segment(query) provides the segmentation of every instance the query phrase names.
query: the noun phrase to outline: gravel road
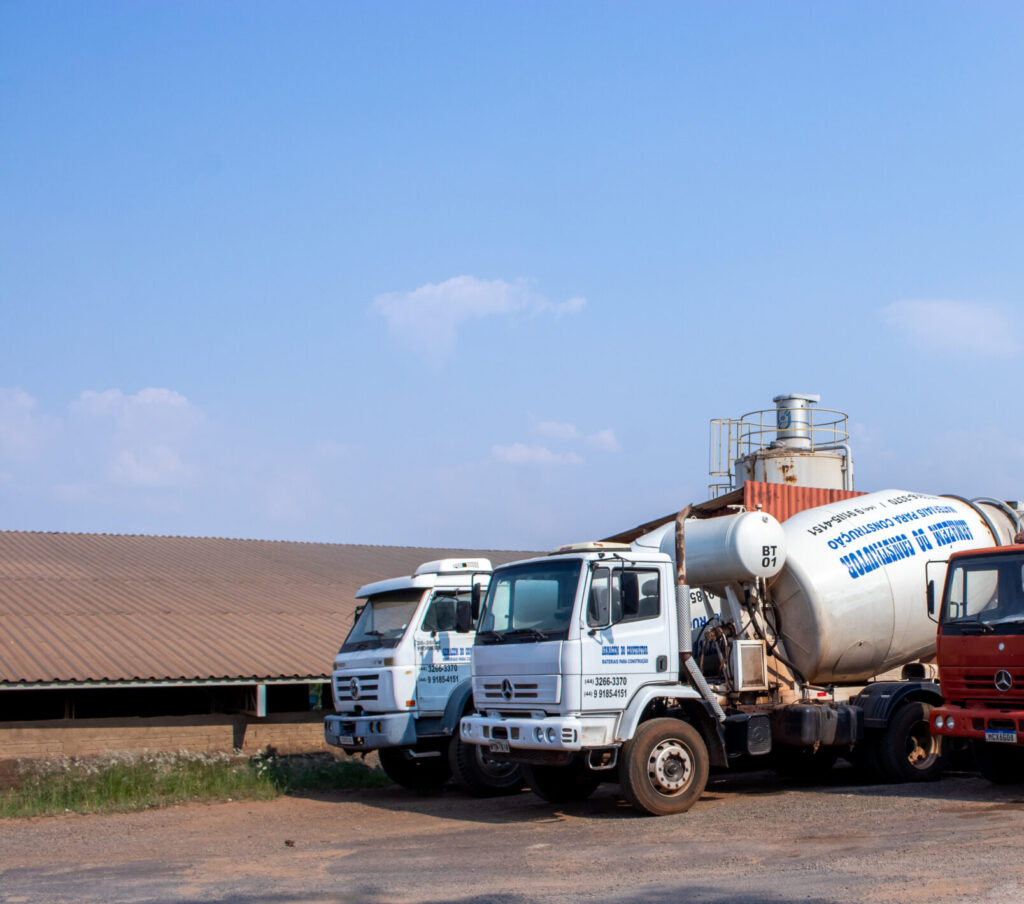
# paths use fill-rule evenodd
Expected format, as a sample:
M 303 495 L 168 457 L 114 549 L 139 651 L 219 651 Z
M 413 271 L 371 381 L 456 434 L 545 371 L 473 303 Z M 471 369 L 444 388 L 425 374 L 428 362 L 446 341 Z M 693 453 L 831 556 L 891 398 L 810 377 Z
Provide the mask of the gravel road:
M 616 785 L 604 786 L 586 803 L 555 807 L 527 794 L 479 802 L 452 790 L 427 798 L 393 788 L 263 802 L 193 804 L 132 814 L 0 821 L 0 900 L 4 904 L 142 902 L 241 904 L 391 904 L 567 902 L 738 904 L 789 904 L 793 902 L 900 904 L 963 902 L 1002 904 L 1024 902 L 1024 788 L 997 788 L 970 774 L 955 775 L 931 786 L 857 786 L 850 770 L 837 770 L 824 783 L 808 784 L 763 773 L 713 779 L 701 801 L 687 814 L 663 818 L 641 817 L 618 800 Z

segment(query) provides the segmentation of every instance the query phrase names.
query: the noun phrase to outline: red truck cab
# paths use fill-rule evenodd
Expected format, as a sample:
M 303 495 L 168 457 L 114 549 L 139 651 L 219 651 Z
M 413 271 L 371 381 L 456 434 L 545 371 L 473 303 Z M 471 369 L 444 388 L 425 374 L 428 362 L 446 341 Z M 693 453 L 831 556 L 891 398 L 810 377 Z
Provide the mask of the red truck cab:
M 1024 545 L 1019 544 L 962 552 L 950 557 L 938 615 L 937 657 L 943 705 L 931 712 L 933 734 L 970 740 L 978 768 L 988 780 L 998 783 L 1024 781 Z

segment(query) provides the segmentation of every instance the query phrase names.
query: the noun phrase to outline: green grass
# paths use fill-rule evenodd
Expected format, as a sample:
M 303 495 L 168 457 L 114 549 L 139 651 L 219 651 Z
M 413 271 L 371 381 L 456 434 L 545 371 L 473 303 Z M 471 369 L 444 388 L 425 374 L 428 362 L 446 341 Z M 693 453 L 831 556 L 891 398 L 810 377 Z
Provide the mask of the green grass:
M 65 759 L 53 762 L 23 764 L 15 781 L 0 789 L 0 817 L 19 817 L 68 813 L 121 812 L 151 808 L 184 801 L 266 800 L 294 792 L 376 787 L 390 784 L 388 778 L 359 761 L 338 759 L 328 754 L 293 757 L 257 757 L 246 759 L 224 755 L 183 753 L 174 755 L 117 756 L 87 760 Z

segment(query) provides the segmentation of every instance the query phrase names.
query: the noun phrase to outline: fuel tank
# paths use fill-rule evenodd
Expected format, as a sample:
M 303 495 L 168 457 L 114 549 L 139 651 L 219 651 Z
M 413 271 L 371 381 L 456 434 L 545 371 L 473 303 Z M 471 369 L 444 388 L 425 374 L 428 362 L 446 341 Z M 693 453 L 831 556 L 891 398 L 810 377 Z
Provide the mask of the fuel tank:
M 946 570 L 938 565 L 926 570 L 926 562 L 945 562 L 953 552 L 1004 544 L 1011 541 L 1016 526 L 1011 514 L 992 503 L 970 503 L 954 497 L 895 490 L 884 490 L 797 513 L 781 524 L 787 547 L 785 565 L 768 586 L 779 615 L 779 630 L 788 657 L 809 682 L 817 684 L 857 682 L 934 653 L 937 627 L 927 613 L 926 586 L 929 578 L 941 589 Z

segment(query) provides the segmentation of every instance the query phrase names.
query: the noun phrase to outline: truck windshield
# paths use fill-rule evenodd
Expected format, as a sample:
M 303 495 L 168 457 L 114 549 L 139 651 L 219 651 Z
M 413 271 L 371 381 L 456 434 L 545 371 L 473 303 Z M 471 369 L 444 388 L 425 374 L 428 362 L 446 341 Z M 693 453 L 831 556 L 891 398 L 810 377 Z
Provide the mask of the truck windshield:
M 1004 555 L 978 558 L 951 566 L 942 609 L 943 623 L 959 623 L 976 622 L 984 624 L 1024 620 L 1024 558 Z
M 341 652 L 386 647 L 391 648 L 397 646 L 411 621 L 424 594 L 423 589 L 410 589 L 378 594 L 369 598 L 344 642 L 341 648 Z
M 581 560 L 560 560 L 512 567 L 498 572 L 492 577 L 478 629 L 477 643 L 526 642 L 567 638 L 582 565 Z

